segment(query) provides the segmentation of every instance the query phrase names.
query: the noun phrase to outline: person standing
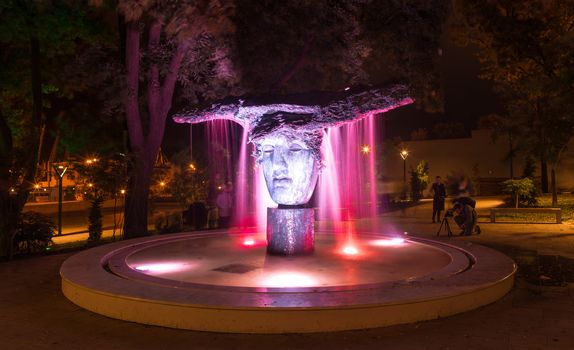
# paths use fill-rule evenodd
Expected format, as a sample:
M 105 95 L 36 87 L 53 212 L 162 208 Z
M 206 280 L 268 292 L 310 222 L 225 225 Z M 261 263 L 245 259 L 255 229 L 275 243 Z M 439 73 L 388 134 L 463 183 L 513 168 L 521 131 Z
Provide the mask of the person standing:
M 216 202 L 217 206 L 219 210 L 219 228 L 229 228 L 231 223 L 231 217 L 233 205 L 233 198 L 231 192 L 233 188 L 231 182 L 226 185 L 222 185 L 221 192 L 217 195 Z
M 441 211 L 445 211 L 445 206 L 446 190 L 445 186 L 442 182 L 440 176 L 436 176 L 435 181 L 432 185 L 431 190 L 433 197 L 433 206 L 432 221 L 433 223 L 441 221 Z M 436 216 L 436 221 L 434 220 Z

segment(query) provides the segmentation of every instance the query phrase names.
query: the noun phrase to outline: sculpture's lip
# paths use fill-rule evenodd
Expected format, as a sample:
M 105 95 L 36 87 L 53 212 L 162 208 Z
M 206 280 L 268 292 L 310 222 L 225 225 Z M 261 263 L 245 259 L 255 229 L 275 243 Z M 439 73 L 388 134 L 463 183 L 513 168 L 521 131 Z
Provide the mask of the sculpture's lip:
M 290 187 L 292 183 L 292 179 L 290 178 L 286 178 L 286 177 L 284 178 L 274 178 L 273 180 L 273 184 L 274 188 L 285 188 Z

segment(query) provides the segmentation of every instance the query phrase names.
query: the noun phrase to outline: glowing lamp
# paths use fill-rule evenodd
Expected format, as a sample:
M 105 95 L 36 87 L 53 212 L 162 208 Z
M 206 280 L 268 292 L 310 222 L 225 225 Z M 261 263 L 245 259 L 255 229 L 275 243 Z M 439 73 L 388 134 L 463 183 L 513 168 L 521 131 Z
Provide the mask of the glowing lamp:
M 120 192 L 121 194 L 125 194 L 127 192 L 123 189 L 121 189 Z
M 40 185 L 36 184 L 34 186 L 35 189 L 39 189 L 40 187 Z
M 91 159 L 87 159 L 89 160 L 86 160 L 86 164 L 89 164 L 87 165 L 92 164 L 92 160 Z
M 361 147 L 361 151 L 363 154 L 367 154 L 370 153 L 371 149 L 369 145 L 365 145 Z
M 160 186 L 164 187 L 165 186 L 165 182 L 161 181 L 163 182 L 160 182 Z
M 402 150 L 400 153 L 401 158 L 404 160 L 406 160 L 406 157 L 407 159 L 409 153 L 408 152 L 407 150 Z

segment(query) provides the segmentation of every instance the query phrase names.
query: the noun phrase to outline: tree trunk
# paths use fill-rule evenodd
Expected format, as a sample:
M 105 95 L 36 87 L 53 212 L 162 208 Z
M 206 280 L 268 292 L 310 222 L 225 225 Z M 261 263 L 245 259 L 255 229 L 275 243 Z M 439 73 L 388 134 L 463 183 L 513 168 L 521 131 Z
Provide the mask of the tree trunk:
M 0 141 L 0 256 L 12 257 L 12 243 L 20 215 L 27 200 L 30 188 L 30 184 L 34 183 L 37 165 L 39 157 L 36 153 L 30 153 L 24 164 L 23 178 L 14 195 L 10 190 L 10 168 L 12 164 L 12 156 L 13 148 L 11 130 L 1 114 L 0 116 L 0 135 L 2 138 Z M 25 135 L 27 139 L 24 143 L 34 149 L 38 146 L 38 140 L 40 125 L 43 121 L 42 114 L 41 71 L 39 47 L 39 43 L 36 37 L 32 36 L 30 40 L 31 84 L 33 101 L 32 112 L 32 127 L 28 129 Z
M 541 189 L 543 193 L 549 193 L 548 176 L 547 162 L 544 156 L 545 155 L 541 155 L 540 163 L 541 165 L 540 170 L 541 168 Z
M 124 238 L 132 238 L 146 236 L 148 233 L 147 229 L 148 207 L 148 203 L 149 189 L 153 167 L 153 163 L 146 162 L 148 164 L 136 164 L 133 174 L 130 180 L 129 186 L 126 198 L 124 222 Z
M 551 170 L 551 182 L 552 202 L 552 207 L 556 207 L 558 206 L 557 199 L 556 177 L 555 174 L 555 167 L 552 167 Z
M 516 191 L 515 198 L 515 208 L 518 208 L 519 206 L 519 196 L 518 191 Z
M 160 80 L 160 69 L 157 62 L 150 64 L 147 76 L 147 109 L 149 117 L 148 133 L 144 133 L 140 112 L 139 99 L 140 56 L 140 24 L 136 22 L 127 22 L 126 27 L 126 52 L 125 56 L 126 68 L 127 93 L 125 101 L 125 108 L 131 151 L 134 158 L 134 168 L 130 180 L 130 187 L 126 201 L 126 212 L 124 230 L 124 237 L 129 238 L 147 235 L 148 212 L 147 212 L 149 189 L 154 163 L 163 139 L 166 119 L 172 103 L 173 94 L 180 66 L 189 47 L 185 42 L 179 43 L 177 50 L 171 58 L 162 84 Z M 148 50 L 152 52 L 156 51 L 160 43 L 162 24 L 157 20 L 152 20 L 148 28 Z

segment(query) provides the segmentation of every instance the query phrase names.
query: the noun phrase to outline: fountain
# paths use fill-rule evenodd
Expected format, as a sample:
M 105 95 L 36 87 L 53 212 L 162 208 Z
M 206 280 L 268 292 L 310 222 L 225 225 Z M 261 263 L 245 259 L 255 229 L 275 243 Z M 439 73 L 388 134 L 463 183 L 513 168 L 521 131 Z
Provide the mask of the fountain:
M 371 230 L 358 230 L 341 213 L 341 203 L 352 209 L 351 217 L 362 211 L 354 195 L 360 189 L 347 187 L 335 180 L 340 177 L 332 164 L 344 158 L 344 176 L 356 176 L 370 183 L 369 196 L 372 205 L 376 202 L 373 155 L 366 152 L 371 161 L 370 172 L 358 175 L 352 155 L 342 156 L 333 137 L 336 127 L 363 119 L 373 123 L 373 116 L 412 102 L 405 87 L 398 85 L 385 89 L 376 88 L 330 93 L 281 97 L 279 101 L 251 99 L 236 99 L 213 105 L 207 109 L 182 113 L 173 117 L 178 122 L 196 123 L 224 119 L 235 121 L 243 126 L 242 140 L 253 143 L 255 157 L 268 191 L 263 190 L 278 206 L 267 208 L 266 236 L 262 238 L 260 229 L 243 227 L 237 234 L 225 231 L 186 233 L 124 241 L 88 250 L 69 258 L 61 267 L 62 289 L 66 297 L 81 307 L 107 316 L 141 323 L 193 330 L 248 333 L 283 333 L 332 331 L 378 327 L 442 317 L 469 310 L 493 302 L 508 292 L 513 284 L 515 265 L 509 258 L 495 251 L 465 242 L 428 240 L 399 234 L 390 229 L 383 233 L 375 224 Z M 318 216 L 308 203 L 319 180 L 320 187 Z M 315 230 L 315 216 L 332 223 L 332 229 Z M 239 174 L 248 174 L 246 156 L 242 151 Z M 374 137 L 372 126 L 361 131 L 371 142 Z M 337 240 L 341 232 L 345 238 L 344 244 Z M 247 180 L 237 181 L 240 186 L 246 186 Z M 333 198 L 341 199 L 333 205 Z

